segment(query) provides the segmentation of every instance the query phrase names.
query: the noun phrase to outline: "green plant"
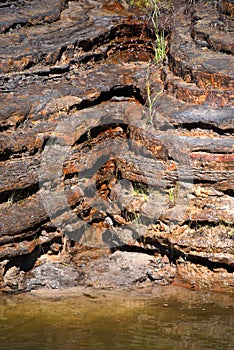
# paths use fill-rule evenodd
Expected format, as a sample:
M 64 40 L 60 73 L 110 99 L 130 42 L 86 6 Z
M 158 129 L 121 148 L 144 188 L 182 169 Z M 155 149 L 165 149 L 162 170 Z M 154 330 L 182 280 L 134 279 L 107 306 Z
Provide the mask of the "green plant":
M 10 206 L 14 203 L 15 199 L 14 201 L 15 194 L 14 191 L 11 195 L 10 197 L 9 195 L 7 202 L 8 206 Z
M 130 0 L 130 4 L 132 7 L 132 5 L 142 8 L 142 7 L 146 7 L 146 8 L 150 6 L 152 2 L 152 0 Z
M 129 212 L 130 216 L 130 220 L 126 220 L 129 221 L 133 222 L 131 223 L 137 226 L 141 225 L 142 223 L 141 219 L 140 214 L 133 210 L 134 211 Z
M 160 63 L 159 62 L 164 60 L 166 56 L 166 46 L 165 41 L 164 32 L 163 30 L 160 34 L 157 29 L 157 31 L 155 31 L 156 41 L 157 45 L 154 45 L 155 57 L 155 58 L 156 63 Z
M 173 187 L 169 188 L 168 192 L 169 196 L 169 201 L 172 203 L 174 203 L 175 199 L 175 195 L 174 194 L 175 189 L 176 188 Z
M 156 94 L 152 97 L 151 90 L 151 88 L 149 78 L 150 74 L 149 71 L 149 67 L 148 70 L 146 78 L 146 87 L 147 97 L 149 109 L 149 114 L 148 123 L 151 125 L 153 125 L 153 118 L 154 112 L 153 107 L 156 100 L 161 93 L 162 95 L 163 90 L 161 90 Z
M 152 14 L 150 18 L 153 24 L 155 37 L 155 42 L 153 45 L 154 50 L 155 54 L 155 60 L 157 64 L 165 59 L 166 55 L 166 50 L 165 35 L 164 31 L 160 32 L 159 29 L 158 24 L 158 20 L 160 12 L 159 7 L 159 3 L 165 2 L 166 1 L 158 0 L 130 0 L 130 5 L 133 5 L 142 8 L 148 8 L 152 9 Z M 167 0 L 166 5 L 169 8 L 171 8 L 171 2 Z
M 23 201 L 27 198 L 29 194 L 27 190 L 21 189 L 17 190 L 14 190 L 8 198 L 7 201 L 7 203 L 10 207 L 13 203 L 18 202 L 19 202 L 19 203 Z
M 179 186 L 179 185 L 177 182 L 175 185 L 170 187 L 167 191 L 168 191 L 169 199 L 170 203 L 175 203 L 176 200 L 178 196 Z
M 155 56 L 155 60 L 157 64 L 161 61 L 163 61 L 166 56 L 166 50 L 165 35 L 164 31 L 160 32 L 158 27 L 159 9 L 158 5 L 159 1 L 157 0 L 151 0 L 153 5 L 153 12 L 151 18 L 152 23 L 153 23 L 155 34 L 156 43 L 154 45 Z
M 139 183 L 135 182 L 133 185 L 134 190 L 134 194 L 139 195 L 143 195 L 148 197 L 149 194 L 148 185 L 143 183 Z

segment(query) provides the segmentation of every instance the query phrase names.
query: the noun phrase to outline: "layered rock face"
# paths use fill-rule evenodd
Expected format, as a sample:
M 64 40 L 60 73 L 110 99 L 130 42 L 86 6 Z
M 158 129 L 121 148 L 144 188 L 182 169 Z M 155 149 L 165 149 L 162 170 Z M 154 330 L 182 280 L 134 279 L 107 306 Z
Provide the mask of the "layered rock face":
M 0 119 L 0 288 L 4 291 L 18 291 L 44 287 L 56 288 L 81 284 L 99 286 L 123 286 L 150 281 L 154 284 L 178 284 L 198 288 L 233 291 L 234 283 L 234 131 L 233 84 L 234 78 L 233 1 L 198 1 L 194 4 L 187 1 L 164 2 L 160 7 L 158 27 L 159 33 L 164 33 L 167 55 L 163 62 L 155 62 L 156 33 L 151 18 L 151 10 L 132 6 L 124 1 L 20 1 L 8 0 L 0 4 L 0 58 Z

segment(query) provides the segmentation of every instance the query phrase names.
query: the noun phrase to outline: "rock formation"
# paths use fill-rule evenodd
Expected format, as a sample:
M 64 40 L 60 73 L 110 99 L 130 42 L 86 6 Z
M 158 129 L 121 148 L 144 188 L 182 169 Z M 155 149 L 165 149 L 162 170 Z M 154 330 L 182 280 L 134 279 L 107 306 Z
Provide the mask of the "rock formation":
M 152 9 L 131 5 L 126 1 L 76 1 L 56 0 L 48 1 L 4 0 L 0 6 L 1 59 L 0 59 L 0 287 L 5 292 L 27 290 L 43 287 L 57 288 L 81 284 L 97 286 L 126 286 L 147 281 L 157 284 L 173 283 L 198 288 L 233 291 L 234 283 L 234 114 L 233 103 L 234 59 L 233 24 L 234 6 L 232 1 L 165 1 L 160 4 L 157 31 L 152 23 Z M 156 34 L 163 34 L 166 42 L 166 58 L 160 62 L 155 61 Z

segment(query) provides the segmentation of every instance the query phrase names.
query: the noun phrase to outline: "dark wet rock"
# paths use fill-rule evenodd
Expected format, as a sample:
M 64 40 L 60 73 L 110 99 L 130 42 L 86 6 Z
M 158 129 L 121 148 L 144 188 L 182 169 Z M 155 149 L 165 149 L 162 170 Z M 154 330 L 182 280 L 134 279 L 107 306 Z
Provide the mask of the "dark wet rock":
M 71 266 L 66 266 L 61 262 L 46 262 L 41 265 L 35 267 L 32 272 L 28 273 L 26 277 L 26 288 L 29 290 L 33 290 L 42 288 L 55 289 L 63 289 L 76 286 L 79 284 L 82 279 L 82 275 L 76 269 L 70 265 Z
M 154 284 L 163 285 L 170 284 L 174 279 L 176 271 L 175 266 L 171 266 L 167 260 L 165 263 L 161 257 L 155 257 L 151 255 L 134 252 L 117 251 L 111 255 L 110 255 L 86 264 L 82 270 L 84 274 L 84 279 L 83 283 L 88 286 L 99 288 L 131 287 L 137 284 L 143 284 L 152 280 Z
M 44 261 L 41 265 L 35 266 L 33 270 L 27 273 L 23 271 L 18 267 L 14 266 L 7 271 L 4 276 L 2 287 L 3 292 L 7 293 L 16 292 L 22 292 L 44 288 L 49 289 L 64 289 L 76 286 L 80 283 L 83 278 L 82 274 L 78 272 L 76 268 L 71 265 L 67 266 L 61 261 Z
M 234 253 L 234 226 L 233 89 L 234 70 L 233 47 L 233 3 L 227 0 L 221 2 L 201 1 L 191 2 L 176 0 L 173 9 L 165 3 L 160 5 L 159 30 L 165 30 L 168 57 L 160 65 L 154 62 L 155 33 L 150 16 L 142 9 L 129 6 L 127 1 L 9 1 L 0 4 L 1 61 L 0 93 L 0 288 L 6 291 L 19 291 L 41 288 L 64 288 L 78 284 L 125 287 L 144 282 L 157 284 L 179 283 L 201 288 L 233 291 Z M 122 251 L 110 252 L 121 247 Z
M 41 24 L 46 22 L 49 23 L 53 22 L 59 19 L 61 12 L 65 7 L 66 3 L 66 0 L 53 0 L 49 2 L 44 0 L 40 1 L 32 1 L 28 2 L 23 0 L 19 1 L 9 0 L 0 5 L 0 12 L 1 16 L 0 25 L 0 33 L 6 33 L 25 26 L 32 26 L 37 24 Z

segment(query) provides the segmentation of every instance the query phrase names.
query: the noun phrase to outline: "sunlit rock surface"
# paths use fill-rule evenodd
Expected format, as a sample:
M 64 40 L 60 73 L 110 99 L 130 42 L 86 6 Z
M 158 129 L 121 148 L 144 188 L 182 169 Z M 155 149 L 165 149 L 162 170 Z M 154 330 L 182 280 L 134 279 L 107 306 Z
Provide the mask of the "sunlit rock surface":
M 64 288 L 80 284 L 98 287 L 126 287 L 147 282 L 163 285 L 172 283 L 197 288 L 207 288 L 223 291 L 234 291 L 234 151 L 233 134 L 234 130 L 233 85 L 234 78 L 233 1 L 198 1 L 194 4 L 180 0 L 166 3 L 160 7 L 159 30 L 165 34 L 167 58 L 157 65 L 154 58 L 155 32 L 150 16 L 151 10 L 128 6 L 128 1 L 8 1 L 0 4 L 0 282 L 0 288 L 7 292 L 42 288 Z

